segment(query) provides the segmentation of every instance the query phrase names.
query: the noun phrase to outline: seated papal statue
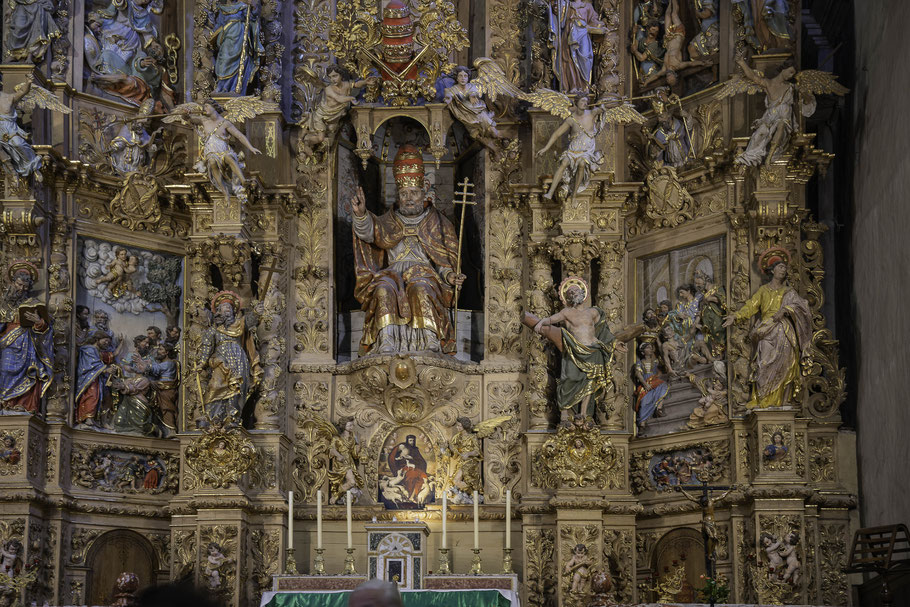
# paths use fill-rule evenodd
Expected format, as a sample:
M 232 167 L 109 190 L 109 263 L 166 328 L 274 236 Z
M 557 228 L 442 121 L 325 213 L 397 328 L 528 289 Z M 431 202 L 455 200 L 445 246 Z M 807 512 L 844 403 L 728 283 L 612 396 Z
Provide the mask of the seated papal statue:
M 360 354 L 428 351 L 455 354 L 456 346 L 451 316 L 455 287 L 463 283 L 465 276 L 456 271 L 457 239 L 453 223 L 432 205 L 424 179 L 424 166 L 421 152 L 413 146 L 403 144 L 395 157 L 393 169 L 397 187 L 397 201 L 394 208 L 380 216 L 367 211 L 363 191 L 359 189 L 352 202 L 356 280 L 355 295 L 365 313 Z

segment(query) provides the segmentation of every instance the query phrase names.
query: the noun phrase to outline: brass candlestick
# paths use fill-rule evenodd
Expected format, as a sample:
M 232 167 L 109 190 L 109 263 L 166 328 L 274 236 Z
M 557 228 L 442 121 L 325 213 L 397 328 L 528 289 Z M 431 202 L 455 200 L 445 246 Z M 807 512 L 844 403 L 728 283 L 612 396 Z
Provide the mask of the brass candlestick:
M 323 554 L 325 550 L 322 548 L 315 549 L 316 555 L 314 562 L 314 566 L 313 571 L 314 575 L 326 575 L 325 563 Z
M 512 556 L 511 558 L 512 549 L 506 548 L 504 551 L 503 563 L 503 567 L 502 574 L 513 574 L 514 572 L 512 566 Z
M 285 574 L 291 575 L 295 575 L 298 573 L 297 566 L 294 554 L 295 550 L 292 548 L 288 548 L 286 552 L 286 563 Z
M 448 548 L 442 548 L 438 550 L 440 552 L 438 564 L 438 569 L 437 573 L 441 575 L 447 575 L 451 573 L 448 554 L 449 550 Z
M 482 549 L 476 548 L 471 550 L 474 555 L 472 558 L 472 565 L 470 573 L 473 575 L 482 575 L 482 562 L 480 554 L 481 550 Z
M 354 548 L 347 548 L 346 551 L 347 555 L 345 558 L 343 575 L 356 575 L 356 572 L 354 564 Z

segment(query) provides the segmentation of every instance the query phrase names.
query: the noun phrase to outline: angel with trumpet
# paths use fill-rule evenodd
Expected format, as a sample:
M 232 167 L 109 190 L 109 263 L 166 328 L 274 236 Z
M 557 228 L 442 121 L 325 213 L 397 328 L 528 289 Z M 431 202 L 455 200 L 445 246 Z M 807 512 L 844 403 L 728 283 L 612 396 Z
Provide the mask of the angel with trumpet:
M 798 99 L 802 116 L 812 116 L 816 108 L 815 94 L 845 95 L 850 90 L 837 82 L 832 73 L 816 70 L 806 70 L 799 72 L 792 66 L 783 67 L 776 76 L 768 78 L 761 72 L 750 67 L 741 57 L 737 62 L 744 73 L 735 75 L 717 93 L 717 99 L 731 97 L 740 93 L 754 94 L 764 91 L 766 109 L 763 115 L 753 123 L 753 131 L 746 149 L 735 159 L 735 163 L 746 166 L 758 166 L 763 163 L 770 164 L 779 154 L 790 136 L 800 125 L 795 105 Z
M 228 199 L 231 193 L 241 199 L 245 198 L 244 184 L 246 180 L 243 163 L 240 156 L 234 151 L 229 142 L 232 137 L 252 154 L 261 153 L 233 123 L 243 121 L 266 112 L 278 111 L 279 107 L 277 103 L 265 101 L 256 96 L 242 96 L 225 101 L 222 107 L 217 101 L 209 100 L 203 103 L 190 102 L 179 105 L 171 112 L 163 117 L 163 121 L 169 123 L 177 122 L 193 126 L 200 140 L 200 156 L 195 165 L 196 171 L 206 173 L 211 184 Z
M 540 88 L 528 93 L 519 89 L 508 80 L 501 68 L 495 61 L 483 57 L 477 59 L 474 64 L 479 72 L 474 82 L 479 95 L 485 94 L 494 104 L 498 95 L 504 95 L 523 100 L 564 120 L 537 155 L 542 157 L 564 134 L 569 133 L 569 145 L 562 154 L 551 184 L 544 198 L 551 199 L 562 183 L 573 195 L 583 191 L 589 184 L 591 175 L 599 169 L 603 162 L 603 154 L 597 149 L 596 138 L 606 124 L 642 124 L 647 121 L 627 100 L 617 96 L 607 97 L 589 106 L 589 98 L 585 95 L 578 95 L 574 101 L 567 95 L 547 88 Z
M 59 99 L 49 91 L 34 83 L 33 79 L 30 75 L 26 81 L 17 85 L 12 93 L 0 92 L 0 162 L 5 172 L 15 179 L 26 179 L 32 175 L 37 182 L 43 181 L 41 173 L 42 159 L 36 155 L 28 139 L 28 133 L 17 124 L 18 111 L 29 112 L 36 107 L 69 114 L 72 110 L 61 103 Z

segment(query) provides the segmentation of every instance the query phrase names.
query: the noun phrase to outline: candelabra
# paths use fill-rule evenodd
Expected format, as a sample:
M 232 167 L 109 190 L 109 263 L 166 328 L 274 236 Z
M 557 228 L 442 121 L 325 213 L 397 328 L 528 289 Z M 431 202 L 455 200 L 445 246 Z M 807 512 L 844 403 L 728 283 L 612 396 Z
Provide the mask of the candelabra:
M 514 573 L 512 566 L 512 558 L 511 554 L 513 549 L 507 548 L 504 551 L 503 563 L 503 567 L 502 574 L 510 574 Z
M 314 575 L 326 575 L 325 563 L 323 554 L 325 550 L 322 548 L 315 549 L 316 555 L 314 562 L 314 567 L 313 569 Z
M 294 575 L 298 574 L 296 561 L 294 556 L 295 550 L 292 548 L 288 548 L 286 552 L 287 556 L 286 559 L 286 563 L 285 574 Z
M 472 565 L 470 573 L 474 575 L 482 575 L 482 563 L 480 553 L 482 549 L 476 548 L 472 550 L 474 555 L 472 559 Z
M 449 561 L 448 548 L 442 548 L 438 551 L 440 552 L 438 564 L 438 568 L 437 573 L 441 575 L 446 575 L 451 574 L 451 571 Z
M 356 572 L 354 564 L 354 548 L 347 548 L 346 551 L 347 555 L 345 558 L 343 575 L 356 575 Z

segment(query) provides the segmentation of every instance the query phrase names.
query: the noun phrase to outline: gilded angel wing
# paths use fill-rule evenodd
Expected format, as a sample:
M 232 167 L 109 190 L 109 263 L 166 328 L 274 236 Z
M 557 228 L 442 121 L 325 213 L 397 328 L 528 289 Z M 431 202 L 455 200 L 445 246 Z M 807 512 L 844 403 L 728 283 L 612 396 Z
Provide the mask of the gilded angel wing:
M 539 88 L 532 92 L 523 94 L 521 98 L 529 102 L 535 107 L 542 109 L 560 118 L 565 119 L 569 118 L 571 114 L 572 101 L 568 96 L 560 92 L 545 88 Z
M 700 381 L 698 377 L 693 374 L 688 374 L 687 378 L 691 384 L 695 386 L 703 396 L 707 396 L 707 381 Z
M 512 419 L 512 415 L 508 415 L 504 416 L 501 416 L 485 420 L 474 425 L 473 429 L 479 438 L 485 438 L 489 436 L 500 426 L 504 423 Z
M 18 109 L 24 112 L 28 112 L 34 109 L 36 106 L 45 109 L 66 114 L 70 114 L 72 110 L 61 103 L 59 99 L 49 91 L 40 86 L 32 83 L 28 92 L 17 104 Z
M 824 94 L 833 94 L 841 96 L 846 95 L 850 90 L 837 82 L 835 75 L 829 72 L 817 70 L 804 70 L 796 74 L 795 78 L 797 85 L 798 92 L 802 95 L 811 94 L 815 95 Z
M 715 95 L 715 99 L 722 99 L 732 97 L 741 93 L 752 94 L 760 93 L 763 89 L 759 85 L 747 78 L 742 74 L 735 74 L 725 83 Z M 754 69 L 757 76 L 763 77 L 763 73 Z
M 189 123 L 185 120 L 184 115 L 188 113 L 202 113 L 202 107 L 199 103 L 193 102 L 189 102 L 178 105 L 166 116 L 162 118 L 162 121 L 166 123 L 179 123 L 185 126 L 189 126 Z
M 482 95 L 486 95 L 492 103 L 496 103 L 497 96 L 502 95 L 522 99 L 525 93 L 508 80 L 500 65 L 493 60 L 485 57 L 479 57 L 473 62 L 478 74 L 472 81 Z
M 224 112 L 223 117 L 232 122 L 241 122 L 266 112 L 272 112 L 279 111 L 279 105 L 274 102 L 265 101 L 257 96 L 244 96 L 237 97 L 223 103 Z
M 614 107 L 606 108 L 601 112 L 600 120 L 603 123 L 618 124 L 643 124 L 647 121 L 645 117 L 638 112 L 629 102 L 624 102 Z

